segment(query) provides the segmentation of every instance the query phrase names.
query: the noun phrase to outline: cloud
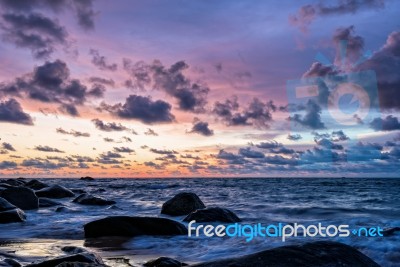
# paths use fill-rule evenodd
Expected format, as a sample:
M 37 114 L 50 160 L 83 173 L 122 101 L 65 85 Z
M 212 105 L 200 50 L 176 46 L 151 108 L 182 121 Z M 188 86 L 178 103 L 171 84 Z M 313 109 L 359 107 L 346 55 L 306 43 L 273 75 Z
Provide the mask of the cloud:
M 195 119 L 192 129 L 188 132 L 191 133 L 196 133 L 205 136 L 210 136 L 214 135 L 214 131 L 209 128 L 209 124 L 207 122 L 203 122 L 197 119 Z
M 2 144 L 2 148 L 9 151 L 16 151 L 16 149 L 9 143 L 3 142 Z
M 38 145 L 40 146 L 36 146 L 34 149 L 38 151 L 47 152 L 65 153 L 65 152 L 60 150 L 56 148 L 53 148 L 48 146 L 44 146 Z
M 351 139 L 341 130 L 337 130 L 339 131 L 333 131 L 331 135 L 331 140 L 335 142 L 341 141 L 345 141 Z
M 21 105 L 14 99 L 12 98 L 3 102 L 0 102 L 0 122 L 5 122 L 21 124 L 29 125 L 33 125 L 33 121 L 30 115 L 24 112 L 22 109 Z
M 70 166 L 66 163 L 58 163 L 50 162 L 52 161 L 45 159 L 38 158 L 34 159 L 25 159 L 21 164 L 21 166 L 26 167 L 31 167 L 41 169 L 59 169 Z
M 351 64 L 356 62 L 362 57 L 362 53 L 364 46 L 364 41 L 362 37 L 354 35 L 354 26 L 348 26 L 350 27 L 341 28 L 337 28 L 333 36 L 333 41 L 337 48 L 336 51 L 337 51 L 335 59 L 335 65 L 340 66 L 340 65 Z M 346 42 L 346 58 L 342 58 L 340 46 L 342 42 Z M 346 60 L 346 62 L 342 61 Z
M 172 154 L 177 154 L 179 153 L 174 150 L 161 150 L 152 148 L 151 147 L 150 152 L 152 152 L 156 154 L 161 154 L 165 155 Z
M 282 147 L 282 144 L 277 142 L 278 141 L 272 140 L 271 141 L 263 142 L 260 143 L 255 146 L 262 149 L 271 149 L 275 148 Z
M 264 153 L 258 151 L 252 150 L 250 149 L 252 148 L 240 148 L 239 150 L 239 154 L 247 158 L 263 158 L 265 157 Z
M 253 100 L 245 107 L 240 110 L 240 106 L 237 101 L 236 97 L 232 98 L 234 99 L 229 99 L 222 103 L 217 101 L 214 105 L 212 112 L 218 117 L 222 119 L 228 126 L 241 126 L 250 125 L 254 126 L 258 128 L 269 128 L 269 124 L 272 120 L 272 112 L 276 111 L 276 107 L 272 101 L 263 102 L 257 98 L 253 98 Z
M 93 9 L 93 0 L 73 0 L 73 2 L 75 10 L 79 25 L 86 30 L 93 30 L 95 26 L 94 21 L 95 15 L 96 17 L 96 13 Z
M 303 138 L 302 137 L 300 134 L 288 134 L 287 137 L 288 140 L 297 141 Z
M 101 56 L 98 50 L 92 49 L 90 49 L 89 53 L 92 57 L 92 58 L 91 62 L 101 70 L 110 71 L 115 71 L 119 68 L 118 67 L 116 63 L 109 64 L 111 63 L 107 63 L 105 56 Z
M 299 114 L 295 114 L 288 119 L 291 121 L 293 121 L 301 125 L 311 129 L 324 129 L 325 127 L 324 123 L 321 120 L 321 108 L 315 101 L 310 99 L 307 103 L 306 106 L 306 112 L 303 116 Z
M 1 170 L 6 169 L 13 169 L 17 167 L 17 163 L 10 161 L 1 161 L 0 164 L 0 168 Z
M 109 79 L 98 77 L 90 77 L 89 80 L 91 83 L 97 84 L 101 84 L 113 87 L 115 86 L 115 81 L 113 79 Z
M 0 84 L 0 95 L 7 96 L 12 96 L 30 99 L 46 103 L 54 103 L 59 104 L 61 110 L 69 114 L 75 116 L 79 114 L 75 106 L 84 104 L 88 98 L 101 97 L 104 92 L 96 86 L 89 89 L 78 80 L 70 78 L 70 71 L 66 63 L 60 60 L 57 60 L 52 62 L 46 61 L 43 65 L 36 67 L 33 72 L 21 77 L 16 78 L 13 82 Z
M 302 32 L 307 32 L 309 26 L 317 17 L 321 17 L 331 15 L 353 14 L 366 9 L 382 9 L 384 6 L 384 0 L 341 0 L 336 4 L 330 5 L 326 5 L 322 2 L 315 4 L 310 4 L 300 7 L 296 14 L 289 16 L 289 22 L 294 26 L 298 27 Z
M 134 150 L 127 147 L 114 147 L 114 151 L 120 153 L 131 153 L 135 152 Z
M 104 164 L 119 164 L 123 162 L 117 159 L 120 159 L 124 157 L 121 154 L 110 151 L 108 151 L 108 152 L 100 154 L 100 156 L 96 159 L 97 163 Z
M 111 123 L 106 123 L 102 121 L 99 119 L 93 119 L 92 121 L 97 129 L 108 132 L 115 131 L 125 131 L 130 129 L 126 127 L 127 126 L 123 126 L 121 123 L 109 122 Z
M 342 150 L 343 148 L 343 146 L 338 144 L 333 143 L 332 141 L 326 138 L 321 138 L 323 139 L 314 139 L 317 145 L 324 147 L 328 149 Z
M 173 122 L 175 120 L 175 116 L 171 112 L 171 105 L 165 101 L 159 100 L 153 101 L 151 97 L 147 97 L 136 95 L 130 95 L 126 100 L 124 104 L 120 103 L 113 106 L 103 104 L 103 108 L 104 108 L 116 116 L 121 118 L 128 119 L 136 119 L 146 124 L 163 123 Z
M 78 131 L 74 130 L 67 131 L 61 128 L 57 128 L 56 131 L 58 133 L 67 135 L 71 135 L 75 137 L 90 137 L 90 134 L 88 133 Z
M 57 20 L 53 20 L 38 13 L 22 14 L 6 13 L 1 16 L 0 28 L 2 32 L 3 39 L 14 44 L 18 47 L 26 48 L 30 49 L 34 57 L 38 59 L 48 58 L 55 50 L 59 46 L 67 46 L 68 44 L 67 38 L 68 34 L 64 27 L 60 26 Z
M 146 132 L 144 134 L 148 136 L 158 136 L 158 132 L 157 134 L 153 129 L 149 128 L 148 128 Z
M 383 119 L 381 118 L 376 118 L 371 121 L 369 125 L 371 128 L 377 131 L 381 131 L 379 130 L 385 131 L 389 131 L 400 130 L 400 123 L 397 117 L 391 116 L 393 115 L 388 115 L 387 117 Z

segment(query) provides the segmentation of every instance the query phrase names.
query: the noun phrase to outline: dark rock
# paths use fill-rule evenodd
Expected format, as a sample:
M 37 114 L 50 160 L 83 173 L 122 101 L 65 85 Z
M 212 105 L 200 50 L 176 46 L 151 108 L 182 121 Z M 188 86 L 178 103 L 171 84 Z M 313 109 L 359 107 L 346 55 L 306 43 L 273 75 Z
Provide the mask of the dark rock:
M 103 199 L 105 198 L 98 197 L 85 193 L 86 194 L 82 194 L 73 200 L 73 202 L 83 205 L 97 205 L 101 206 L 108 205 L 112 205 L 116 203 L 115 201 L 109 200 Z
M 89 176 L 84 176 L 86 177 L 81 177 L 80 180 L 89 181 L 94 181 L 95 179 Z
M 18 187 L 19 186 L 24 186 L 25 182 L 23 180 L 19 179 L 9 179 L 5 180 L 0 180 L 0 183 L 9 185 Z
M 81 189 L 71 189 L 72 192 L 78 194 L 82 194 L 87 193 L 85 190 Z
M 224 208 L 214 207 L 210 207 L 212 208 L 200 209 L 195 211 L 186 216 L 183 221 L 189 222 L 193 220 L 197 222 L 227 222 L 225 223 L 240 222 L 241 220 L 236 214 L 229 210 Z
M 88 252 L 87 250 L 81 247 L 71 246 L 66 246 L 61 249 L 64 252 L 71 254 L 75 254 Z
M 196 194 L 192 193 L 183 192 L 176 195 L 172 198 L 165 202 L 162 207 L 161 213 L 169 215 L 176 216 L 186 215 L 198 209 L 202 209 L 206 207 L 204 204 Z
M 5 199 L 0 197 L 0 212 L 2 211 L 6 211 L 11 210 L 16 208 L 16 206 L 15 206 L 9 202 Z
M 54 211 L 59 212 L 70 212 L 75 210 L 72 210 L 69 208 L 62 206 L 63 207 L 59 207 Z
M 143 265 L 147 267 L 176 267 L 187 266 L 187 264 L 186 263 L 182 263 L 178 261 L 171 258 L 165 257 L 159 257 L 159 258 L 152 260 L 149 261 L 144 264 Z
M 61 203 L 57 202 L 47 198 L 39 198 L 39 207 L 42 208 L 57 206 L 62 205 Z
M 1 261 L 0 262 L 0 267 L 21 267 L 22 265 L 17 261 L 13 259 L 9 259 L 7 258 Z
M 400 232 L 400 227 L 394 227 L 392 228 L 384 229 L 383 232 L 383 236 L 392 236 L 396 234 L 396 232 Z
M 0 224 L 8 223 L 21 222 L 22 222 L 26 220 L 26 216 L 24 212 L 20 209 L 16 207 L 9 203 L 7 204 L 5 200 L 1 198 L 0 199 L 1 204 L 3 208 L 3 209 L 0 210 Z
M 32 180 L 31 180 L 25 184 L 25 187 L 28 187 L 34 190 L 38 190 L 48 187 L 48 185 L 42 182 L 35 179 L 34 179 Z
M 64 262 L 54 267 L 109 267 L 106 265 L 102 264 L 88 263 L 70 262 Z
M 230 266 L 241 267 L 259 266 L 278 267 L 297 267 L 301 266 L 308 267 L 319 267 L 323 266 L 330 267 L 378 267 L 380 266 L 371 259 L 351 246 L 336 242 L 323 241 L 319 241 L 296 246 L 285 246 L 263 251 L 256 253 L 236 258 L 212 261 L 204 263 L 192 265 L 198 267 L 226 267 Z
M 61 265 L 59 264 L 74 263 L 81 263 L 96 264 L 101 266 L 105 266 L 102 260 L 97 254 L 86 252 L 83 253 L 80 253 L 71 255 L 63 256 L 48 260 L 39 263 L 35 263 L 25 266 L 28 267 L 53 267 Z M 71 265 L 74 266 L 80 266 L 78 265 Z M 66 265 L 62 265 L 60 266 L 64 266 Z M 88 265 L 91 266 L 93 265 Z
M 140 217 L 118 216 L 113 216 L 87 223 L 84 227 L 85 237 L 87 238 L 107 236 L 121 236 L 132 237 L 142 235 L 167 236 L 187 234 L 187 229 L 183 224 L 166 218 L 148 217 Z
M 52 198 L 62 198 L 73 197 L 75 194 L 70 190 L 62 186 L 58 185 L 53 185 L 53 186 L 41 189 L 41 190 L 36 191 L 36 195 L 39 197 Z
M 10 187 L 0 192 L 0 196 L 5 199 L 12 204 L 16 206 L 21 209 L 26 210 L 38 209 L 39 207 L 39 202 L 38 198 L 33 190 L 28 188 L 22 187 Z

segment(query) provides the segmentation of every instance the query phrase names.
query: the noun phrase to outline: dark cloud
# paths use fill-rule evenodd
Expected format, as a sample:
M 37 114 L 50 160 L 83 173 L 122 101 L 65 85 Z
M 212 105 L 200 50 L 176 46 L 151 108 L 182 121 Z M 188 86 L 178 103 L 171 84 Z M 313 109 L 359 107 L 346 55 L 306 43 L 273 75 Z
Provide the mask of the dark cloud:
M 379 130 L 385 131 L 389 131 L 400 130 L 400 123 L 397 117 L 391 116 L 393 115 L 388 115 L 387 117 L 383 119 L 381 118 L 376 118 L 371 121 L 369 125 L 371 128 L 377 131 L 381 131 Z
M 58 133 L 62 134 L 71 135 L 75 137 L 90 137 L 90 134 L 88 133 L 78 131 L 74 130 L 72 130 L 68 131 L 61 128 L 57 128 L 56 131 Z
M 274 140 L 270 140 L 272 141 L 262 142 L 256 145 L 256 147 L 264 149 L 271 149 L 275 148 L 282 147 L 282 144 L 277 142 L 277 141 Z
M 337 130 L 339 131 L 333 131 L 331 135 L 331 139 L 333 142 L 344 141 L 351 139 L 341 130 Z
M 44 58 L 48 58 L 55 50 L 59 46 L 66 46 L 68 43 L 67 39 L 68 34 L 64 27 L 60 26 L 57 20 L 53 20 L 38 13 L 24 14 L 6 13 L 1 16 L 0 28 L 1 28 L 3 39 L 14 44 L 18 47 L 26 48 L 30 49 L 34 57 L 39 59 Z
M 135 152 L 134 150 L 127 147 L 114 147 L 114 151 L 120 153 L 131 153 Z
M 172 150 L 161 150 L 152 148 L 151 147 L 150 152 L 152 152 L 156 154 L 168 155 L 169 154 L 179 154 L 176 151 Z
M 321 138 L 323 139 L 317 139 L 313 140 L 315 141 L 317 145 L 324 147 L 328 149 L 341 150 L 343 149 L 343 146 L 338 144 L 336 144 L 330 140 L 326 138 Z
M 257 98 L 255 98 L 245 107 L 241 110 L 236 98 L 229 99 L 224 102 L 225 103 L 217 102 L 214 104 L 213 113 L 218 117 L 224 121 L 229 126 L 239 126 L 250 125 L 254 126 L 258 128 L 268 128 L 269 124 L 272 120 L 272 112 L 276 111 L 277 107 L 273 103 L 272 101 L 267 102 L 263 102 Z
M 145 135 L 150 136 L 158 136 L 158 132 L 157 134 L 153 129 L 149 128 L 148 128 L 146 132 L 144 132 Z
M 5 122 L 21 124 L 29 125 L 33 125 L 33 121 L 30 115 L 24 112 L 22 109 L 21 105 L 13 98 L 0 103 L 0 122 Z
M 119 68 L 118 67 L 116 63 L 107 63 L 105 56 L 101 56 L 98 50 L 92 49 L 90 49 L 89 53 L 92 57 L 92 58 L 91 62 L 101 70 L 111 71 L 115 71 Z
M 146 85 L 147 86 L 151 85 L 152 79 L 150 71 L 150 66 L 143 61 L 139 61 L 135 63 L 134 63 L 129 59 L 123 59 L 123 67 L 125 71 L 127 71 L 131 78 L 130 80 L 125 81 L 125 86 L 137 90 L 142 90 L 142 91 L 146 89 Z
M 14 147 L 9 143 L 3 142 L 2 144 L 2 148 L 9 151 L 16 151 Z
M 118 117 L 126 119 L 136 119 L 146 124 L 162 123 L 166 123 L 174 121 L 175 119 L 174 115 L 171 112 L 171 105 L 165 101 L 159 100 L 153 101 L 151 97 L 147 97 L 136 95 L 130 95 L 126 100 L 124 104 L 118 104 L 111 106 L 105 104 L 104 103 L 102 107 Z
M 109 122 L 111 123 L 106 123 L 102 121 L 99 119 L 93 119 L 92 121 L 97 129 L 108 132 L 115 131 L 125 131 L 130 129 L 126 127 L 127 126 L 123 126 L 121 123 Z
M 34 149 L 38 151 L 47 152 L 65 153 L 65 152 L 60 150 L 56 148 L 53 148 L 48 146 L 44 146 L 38 145 L 40 146 L 36 146 Z
M 86 102 L 88 98 L 102 96 L 102 89 L 95 87 L 89 89 L 78 80 L 70 78 L 70 71 L 66 63 L 60 60 L 57 60 L 53 62 L 46 61 L 43 65 L 36 67 L 33 72 L 22 77 L 16 78 L 13 82 L 0 84 L 0 95 L 9 96 L 15 96 L 34 100 L 46 103 L 54 103 L 59 104 L 60 110 L 74 116 L 79 115 L 75 105 L 82 105 Z
M 321 120 L 321 108 L 315 101 L 310 99 L 307 103 L 306 106 L 306 112 L 303 116 L 299 114 L 294 114 L 293 116 L 289 117 L 289 120 L 311 129 L 324 129 L 325 127 L 324 123 Z
M 354 26 L 344 28 L 340 28 L 336 30 L 333 36 L 333 42 L 337 47 L 336 51 L 337 51 L 335 59 L 335 63 L 337 66 L 354 63 L 358 61 L 362 57 L 362 53 L 364 46 L 364 41 L 362 37 L 354 35 Z M 340 46 L 345 41 L 346 49 L 346 59 L 342 58 Z M 346 60 L 346 62 L 343 61 Z
M 258 151 L 252 150 L 250 149 L 252 148 L 240 148 L 238 153 L 246 158 L 263 158 L 265 157 L 264 153 Z
M 297 141 L 303 138 L 302 137 L 300 134 L 288 134 L 287 138 L 288 140 Z
M 209 124 L 207 122 L 203 122 L 197 119 L 195 119 L 192 129 L 188 132 L 191 133 L 196 133 L 205 136 L 210 136 L 214 135 L 214 131 L 209 128 Z
M 272 149 L 271 148 L 270 153 L 277 154 L 286 154 L 291 155 L 296 153 L 297 152 L 292 149 L 282 146 L 282 147 L 276 149 Z
M 115 86 L 115 83 L 113 79 L 109 79 L 98 77 L 90 77 L 89 80 L 91 83 L 97 84 L 101 84 L 113 87 Z
M 91 30 L 95 28 L 94 20 L 96 13 L 93 9 L 93 4 L 94 0 L 73 0 L 73 2 L 75 10 L 79 25 L 86 30 Z
M 124 158 L 123 157 L 121 154 L 110 151 L 108 151 L 108 152 L 100 154 L 101 155 L 97 158 L 96 162 L 102 164 L 118 164 L 122 163 L 122 161 L 118 159 Z
M 317 77 L 323 77 L 329 75 L 334 75 L 338 74 L 338 71 L 332 66 L 330 66 L 324 65 L 319 62 L 313 62 L 309 70 L 305 73 L 304 73 L 302 77 L 304 78 Z
M 309 26 L 317 17 L 321 17 L 329 15 L 348 14 L 353 14 L 361 10 L 370 9 L 380 9 L 384 7 L 384 0 L 340 0 L 335 4 L 331 5 L 327 5 L 323 2 L 316 4 L 311 4 L 305 5 L 300 8 L 295 15 L 289 16 L 289 22 L 293 25 L 297 27 L 304 32 L 307 32 Z
M 106 142 L 115 142 L 115 140 L 111 138 L 106 137 L 102 139 Z
M 37 159 L 25 159 L 21 164 L 21 166 L 26 167 L 31 167 L 41 169 L 59 169 L 70 166 L 66 163 L 56 163 L 51 161 L 47 159 L 35 158 Z
M 13 169 L 17 167 L 17 163 L 10 161 L 1 161 L 0 164 L 0 168 L 1 170 L 6 169 Z
M 220 159 L 229 160 L 235 160 L 240 159 L 240 156 L 234 154 L 230 152 L 226 152 L 226 151 L 222 149 L 223 150 L 220 150 L 216 156 L 216 158 Z

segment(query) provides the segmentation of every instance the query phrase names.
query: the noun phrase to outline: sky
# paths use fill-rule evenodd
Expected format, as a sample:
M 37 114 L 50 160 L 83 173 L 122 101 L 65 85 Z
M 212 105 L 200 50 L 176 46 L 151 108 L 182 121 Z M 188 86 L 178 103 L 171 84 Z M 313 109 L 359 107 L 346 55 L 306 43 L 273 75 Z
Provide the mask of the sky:
M 0 8 L 0 177 L 189 177 L 398 177 L 400 173 L 400 22 L 398 18 L 400 2 L 392 0 L 281 1 L 193 1 L 19 0 L 1 0 Z

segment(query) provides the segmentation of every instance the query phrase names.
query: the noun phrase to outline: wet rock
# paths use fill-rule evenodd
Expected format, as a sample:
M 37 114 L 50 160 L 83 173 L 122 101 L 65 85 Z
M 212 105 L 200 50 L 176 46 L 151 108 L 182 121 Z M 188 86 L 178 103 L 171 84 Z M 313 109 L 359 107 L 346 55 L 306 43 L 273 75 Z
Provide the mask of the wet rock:
M 233 212 L 230 210 L 224 208 L 214 207 L 210 207 L 212 208 L 200 209 L 195 211 L 186 216 L 183 221 L 189 222 L 193 220 L 197 222 L 227 222 L 225 223 L 239 222 L 241 221 L 239 217 Z
M 83 205 L 99 205 L 97 206 L 112 205 L 116 203 L 116 202 L 111 200 L 107 200 L 103 198 L 94 196 L 90 194 L 85 193 L 80 195 L 72 201 L 74 202 Z
M 392 228 L 384 229 L 383 232 L 383 236 L 392 236 L 396 234 L 398 231 L 400 234 L 400 227 L 394 227 Z
M 71 266 L 69 265 L 60 265 L 63 264 L 96 264 L 93 266 L 101 265 L 99 266 L 105 266 L 101 258 L 96 254 L 95 253 L 83 252 L 84 253 L 79 253 L 55 258 L 41 262 L 28 265 L 25 267 L 46 267 L 67 266 Z M 71 265 L 74 266 L 83 266 L 81 265 Z M 82 265 L 85 266 L 92 266 L 94 265 Z
M 187 264 L 186 263 L 182 263 L 178 261 L 171 258 L 165 257 L 162 257 L 152 260 L 149 261 L 144 264 L 143 265 L 147 267 L 176 267 L 187 266 Z
M 88 252 L 87 250 L 81 247 L 71 246 L 66 246 L 61 249 L 64 252 L 71 254 L 76 254 L 81 253 Z
M 26 187 L 30 188 L 34 190 L 38 190 L 48 187 L 48 185 L 38 180 L 34 179 L 32 180 L 31 180 L 25 184 L 25 188 Z
M 81 189 L 71 189 L 72 192 L 78 194 L 82 194 L 87 193 L 85 190 Z
M 53 186 L 41 189 L 41 190 L 36 191 L 36 195 L 39 197 L 52 198 L 63 198 L 72 197 L 76 195 L 70 190 L 62 186 L 58 185 L 53 185 Z
M 42 208 L 57 206 L 62 205 L 62 204 L 53 200 L 46 198 L 39 198 L 39 207 Z
M 169 215 L 176 216 L 186 215 L 198 209 L 203 209 L 206 207 L 204 204 L 197 195 L 193 193 L 183 192 L 176 195 L 172 198 L 165 202 L 162 207 L 161 213 Z
M 0 196 L 10 202 L 10 203 L 23 210 L 27 210 L 38 209 L 39 207 L 39 202 L 38 198 L 33 190 L 28 188 L 22 187 L 10 187 L 0 192 Z
M 86 177 L 81 177 L 80 180 L 89 181 L 94 181 L 95 179 L 89 176 L 84 176 Z
M 25 181 L 20 179 L 9 179 L 5 180 L 0 180 L 0 183 L 8 185 L 17 187 L 19 186 L 23 186 L 25 185 Z
M 75 211 L 71 209 L 63 206 L 61 207 L 59 207 L 54 211 L 59 212 L 70 212 Z
M 16 207 L 10 203 L 6 200 L 0 197 L 0 224 L 7 223 L 21 222 L 25 221 L 26 217 L 25 213 L 20 209 Z
M 187 229 L 183 224 L 166 218 L 148 217 L 140 217 L 118 216 L 113 216 L 87 223 L 84 227 L 85 237 L 89 238 L 107 236 L 120 236 L 131 237 L 143 235 L 164 236 L 182 235 L 187 234 Z
M 87 263 L 71 262 L 65 262 L 55 266 L 58 267 L 107 267 L 107 265 L 101 264 Z
M 371 259 L 353 247 L 337 242 L 319 241 L 317 242 L 307 243 L 303 245 L 293 246 L 284 246 L 240 257 L 228 259 L 219 260 L 193 265 L 197 267 L 225 267 L 229 266 L 242 267 L 248 266 L 293 267 L 303 266 L 312 267 L 319 267 L 323 266 L 330 267 L 378 267 L 380 266 Z
M 17 261 L 13 259 L 9 259 L 7 258 L 1 261 L 0 262 L 0 267 L 21 267 L 22 265 Z

